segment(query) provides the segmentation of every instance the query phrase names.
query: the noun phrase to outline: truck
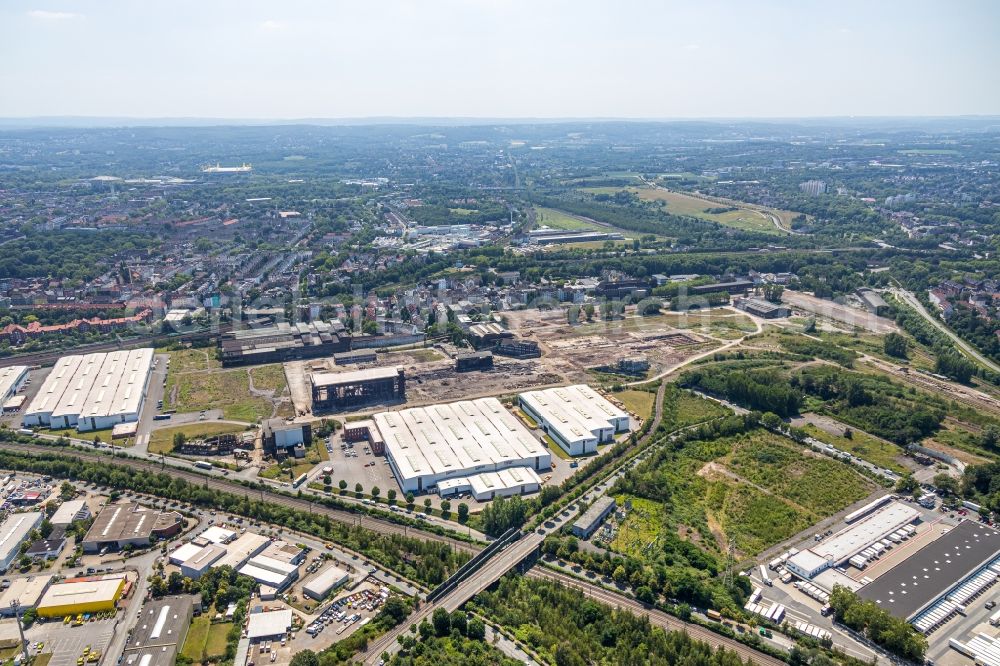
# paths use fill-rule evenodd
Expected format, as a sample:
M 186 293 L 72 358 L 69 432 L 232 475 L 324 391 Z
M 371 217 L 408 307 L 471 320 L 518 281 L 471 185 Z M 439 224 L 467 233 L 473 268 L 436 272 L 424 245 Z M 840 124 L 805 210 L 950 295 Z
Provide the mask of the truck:
M 761 578 L 763 583 L 768 586 L 772 586 L 772 582 L 768 574 L 766 565 L 761 564 L 759 568 Z
M 18 431 L 19 434 L 31 436 L 34 435 L 34 431 L 29 428 L 20 428 Z
M 721 614 L 717 611 L 712 609 L 706 610 L 706 615 L 709 619 L 717 622 L 721 622 L 722 618 Z
M 990 617 L 989 621 L 990 625 L 995 627 L 1000 626 L 1000 610 L 998 610 Z
M 195 467 L 197 467 L 201 469 L 205 469 L 210 470 L 214 468 L 213 464 L 211 462 L 203 460 L 198 460 L 193 463 Z
M 308 475 L 305 472 L 295 479 L 295 480 L 291 486 L 296 488 L 302 485 L 306 480 Z

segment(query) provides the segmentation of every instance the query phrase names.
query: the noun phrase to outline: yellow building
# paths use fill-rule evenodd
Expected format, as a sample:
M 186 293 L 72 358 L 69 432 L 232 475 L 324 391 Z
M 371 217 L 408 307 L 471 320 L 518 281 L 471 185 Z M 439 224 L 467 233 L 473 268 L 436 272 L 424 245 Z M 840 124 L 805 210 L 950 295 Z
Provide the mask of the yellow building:
M 125 578 L 121 576 L 97 580 L 62 583 L 51 585 L 36 608 L 40 617 L 58 617 L 88 613 L 97 613 L 113 610 L 122 593 L 125 583 Z

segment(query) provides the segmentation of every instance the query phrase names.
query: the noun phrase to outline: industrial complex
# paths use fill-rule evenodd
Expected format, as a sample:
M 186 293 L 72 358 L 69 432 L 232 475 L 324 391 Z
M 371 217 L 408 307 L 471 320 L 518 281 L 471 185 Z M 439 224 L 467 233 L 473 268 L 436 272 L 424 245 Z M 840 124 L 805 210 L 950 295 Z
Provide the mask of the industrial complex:
M 402 490 L 417 492 L 428 491 L 438 487 L 445 494 L 476 489 L 485 497 L 537 490 L 540 482 L 537 471 L 548 470 L 551 464 L 550 452 L 495 398 L 483 399 L 379 413 L 372 418 L 385 447 L 385 453 Z M 509 474 L 502 476 L 498 474 L 505 471 Z
M 405 374 L 403 368 L 381 367 L 340 373 L 322 372 L 314 373 L 311 377 L 311 391 L 313 411 L 317 412 L 330 411 L 337 411 L 377 404 L 401 402 L 405 401 Z
M 111 428 L 118 424 L 138 421 L 148 387 L 153 365 L 153 348 L 144 348 L 135 350 L 67 356 L 60 358 L 23 414 L 22 423 L 25 427 L 40 426 L 56 428 L 75 428 L 81 432 Z
M 83 552 L 96 552 L 104 548 L 144 547 L 150 544 L 153 537 L 160 539 L 175 535 L 180 532 L 184 524 L 183 516 L 176 512 L 161 512 L 135 503 L 129 504 L 109 504 L 97 516 L 82 542 Z

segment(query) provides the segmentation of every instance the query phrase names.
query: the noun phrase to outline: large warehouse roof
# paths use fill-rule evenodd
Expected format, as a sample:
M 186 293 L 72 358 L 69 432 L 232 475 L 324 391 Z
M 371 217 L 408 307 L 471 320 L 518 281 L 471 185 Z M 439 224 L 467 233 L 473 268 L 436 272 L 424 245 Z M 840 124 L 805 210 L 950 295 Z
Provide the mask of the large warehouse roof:
M 47 415 L 70 418 L 71 422 L 77 418 L 103 418 L 137 414 L 143 399 L 143 392 L 152 366 L 154 351 L 150 348 L 69 356 L 60 358 L 25 412 L 25 422 L 32 423 L 39 421 L 48 425 Z
M 591 437 L 593 432 L 608 428 L 613 421 L 619 419 L 627 419 L 628 415 L 586 385 L 574 385 L 537 391 L 530 391 L 520 394 L 520 399 L 529 405 L 538 414 L 543 417 L 550 427 L 556 430 L 565 442 L 572 442 Z
M 15 578 L 10 585 L 0 596 L 0 608 L 9 608 L 12 601 L 17 600 L 22 609 L 32 608 L 36 606 L 42 595 L 52 580 L 53 575 L 38 575 L 31 577 Z
M 81 605 L 99 601 L 111 601 L 116 597 L 124 582 L 124 578 L 119 576 L 105 579 L 62 583 L 51 585 L 44 595 L 38 606 L 39 610 L 47 608 Z
M 495 398 L 483 398 L 476 400 L 414 408 L 393 412 L 377 413 L 373 418 L 389 452 L 403 476 L 409 478 L 428 475 L 461 475 L 476 469 L 487 469 L 549 454 L 546 448 Z
M 60 358 L 46 378 L 35 397 L 24 412 L 26 418 L 34 415 L 50 414 L 55 408 L 67 386 L 73 378 L 83 359 L 82 355 L 72 355 Z
M 136 503 L 109 504 L 99 513 L 83 541 L 101 543 L 146 538 L 150 537 L 158 520 L 163 514 L 156 510 L 148 508 Z
M 943 536 L 933 541 L 857 592 L 865 600 L 872 600 L 894 615 L 908 619 L 1000 554 L 1000 531 L 973 521 L 962 522 Z
M 227 546 L 227 554 L 215 562 L 213 567 L 229 566 L 235 569 L 243 565 L 249 558 L 263 550 L 270 541 L 267 537 L 251 532 L 245 532 L 238 539 Z
M 80 499 L 78 500 L 70 500 L 63 502 L 52 516 L 51 521 L 53 525 L 68 525 L 72 523 L 81 512 L 85 509 L 86 505 L 85 500 Z

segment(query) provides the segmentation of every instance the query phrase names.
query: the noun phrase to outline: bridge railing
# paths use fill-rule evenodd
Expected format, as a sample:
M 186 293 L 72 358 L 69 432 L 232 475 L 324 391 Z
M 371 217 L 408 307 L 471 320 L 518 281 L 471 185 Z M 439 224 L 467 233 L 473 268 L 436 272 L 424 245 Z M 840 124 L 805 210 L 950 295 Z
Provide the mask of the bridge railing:
M 480 569 L 489 559 L 509 545 L 521 538 L 523 534 L 519 528 L 513 527 L 504 533 L 462 566 L 445 581 L 427 595 L 427 601 L 432 602 L 440 598 L 449 592 L 461 582 Z

